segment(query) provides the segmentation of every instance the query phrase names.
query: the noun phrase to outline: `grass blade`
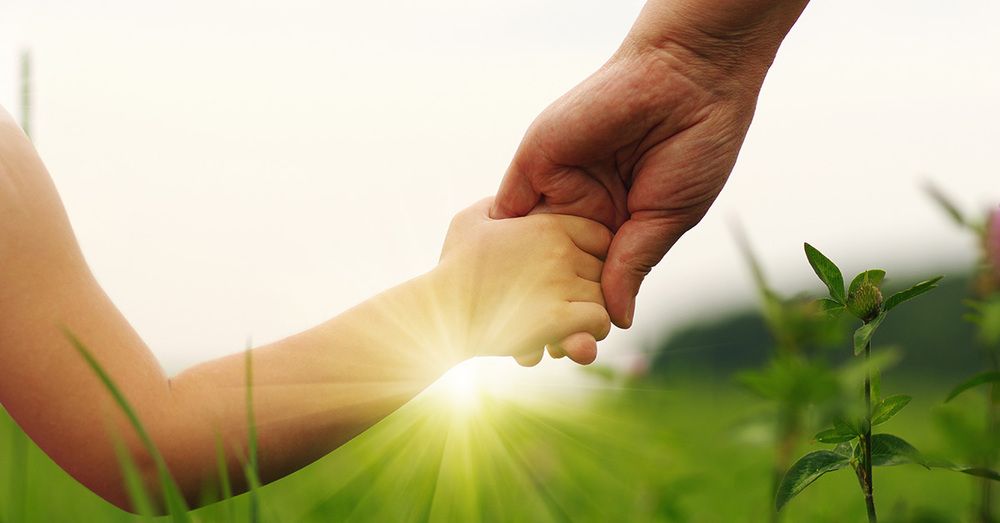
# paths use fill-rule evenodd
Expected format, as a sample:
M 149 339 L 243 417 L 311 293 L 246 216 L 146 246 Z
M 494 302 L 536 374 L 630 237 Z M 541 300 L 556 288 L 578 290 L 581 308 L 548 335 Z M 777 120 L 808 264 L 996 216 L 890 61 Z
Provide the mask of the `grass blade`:
M 80 340 L 70 330 L 63 328 L 64 334 L 105 386 L 121 409 L 155 463 L 163 492 L 167 510 L 175 522 L 189 522 L 188 509 L 180 490 L 169 472 L 164 459 L 150 436 L 142 424 L 137 414 L 130 404 L 127 399 L 93 355 Z
M 938 204 L 947 215 L 957 224 L 961 226 L 971 227 L 970 223 L 959 208 L 950 197 L 949 197 L 936 185 L 929 183 L 924 186 L 928 196 Z
M 122 439 L 119 436 L 116 440 L 116 452 L 123 475 L 132 511 L 148 520 L 152 520 L 156 513 L 154 508 L 154 504 L 147 489 L 140 472 Z
M 245 468 L 249 491 L 248 495 L 250 504 L 250 522 L 257 523 L 261 522 L 261 515 L 259 495 L 257 490 L 260 485 L 259 474 L 259 465 L 257 451 L 257 439 L 253 395 L 253 373 L 252 352 L 248 341 L 248 346 L 245 352 L 246 401 L 248 428 L 248 455 L 249 462 Z
M 218 470 L 220 487 L 219 498 L 210 500 L 208 502 L 213 502 L 217 500 L 230 500 L 233 495 L 232 483 L 229 475 L 228 466 L 222 435 L 217 429 L 215 434 L 216 452 L 216 465 Z M 225 505 L 225 521 L 236 521 L 233 505 L 230 501 L 219 505 Z

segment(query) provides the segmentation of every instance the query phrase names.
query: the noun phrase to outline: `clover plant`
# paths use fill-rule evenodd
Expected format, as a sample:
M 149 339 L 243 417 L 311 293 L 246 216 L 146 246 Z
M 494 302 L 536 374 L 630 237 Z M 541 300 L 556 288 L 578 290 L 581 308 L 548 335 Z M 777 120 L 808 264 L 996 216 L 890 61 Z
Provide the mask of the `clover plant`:
M 879 286 L 886 272 L 876 268 L 859 273 L 846 288 L 841 271 L 833 262 L 809 244 L 805 244 L 806 256 L 814 271 L 828 289 L 830 295 L 817 301 L 818 305 L 827 317 L 838 317 L 846 311 L 863 323 L 854 333 L 853 340 L 855 356 L 862 356 L 867 364 L 863 380 L 863 404 L 859 415 L 846 415 L 835 418 L 832 427 L 815 434 L 816 442 L 836 445 L 832 450 L 819 450 L 806 454 L 790 467 L 779 486 L 774 506 L 778 511 L 805 488 L 826 473 L 850 467 L 855 472 L 862 490 L 870 523 L 876 521 L 873 481 L 873 467 L 916 463 L 929 467 L 933 466 L 998 479 L 997 473 L 980 467 L 962 467 L 946 463 L 932 463 L 923 459 L 917 449 L 900 437 L 885 433 L 873 433 L 872 428 L 888 421 L 910 402 L 911 397 L 903 394 L 881 397 L 881 377 L 871 364 L 871 339 L 892 309 L 934 288 L 940 276 L 918 284 L 885 298 Z

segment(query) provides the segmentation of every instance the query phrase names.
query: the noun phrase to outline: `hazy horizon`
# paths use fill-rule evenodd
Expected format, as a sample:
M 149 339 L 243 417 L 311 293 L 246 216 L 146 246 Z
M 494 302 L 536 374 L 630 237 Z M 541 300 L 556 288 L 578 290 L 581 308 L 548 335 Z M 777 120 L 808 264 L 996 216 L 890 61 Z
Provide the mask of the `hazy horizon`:
M 89 2 L 13 0 L 0 9 L 0 104 L 18 114 L 18 59 L 25 48 L 33 55 L 33 138 L 61 193 L 86 256 L 100 282 L 170 371 L 243 348 L 248 336 L 259 344 L 293 334 L 434 266 L 451 215 L 495 190 L 524 130 L 545 106 L 599 67 L 618 48 L 642 2 L 440 2 L 431 6 L 263 2 L 249 6 L 234 2 Z M 850 273 L 877 266 L 903 278 L 927 268 L 971 266 L 976 245 L 925 196 L 922 184 L 931 179 L 969 212 L 984 212 L 1000 202 L 1000 185 L 994 152 L 1000 131 L 1000 66 L 992 56 L 1000 37 L 991 25 L 1000 12 L 996 2 L 966 1 L 944 8 L 932 2 L 813 2 L 786 40 L 764 85 L 753 124 L 730 182 L 702 224 L 687 234 L 651 274 L 639 297 L 634 329 L 611 333 L 598 361 L 611 365 L 645 341 L 730 297 L 752 301 L 752 283 L 733 240 L 730 223 L 741 223 L 776 288 L 790 293 L 813 284 L 800 245 L 810 241 Z

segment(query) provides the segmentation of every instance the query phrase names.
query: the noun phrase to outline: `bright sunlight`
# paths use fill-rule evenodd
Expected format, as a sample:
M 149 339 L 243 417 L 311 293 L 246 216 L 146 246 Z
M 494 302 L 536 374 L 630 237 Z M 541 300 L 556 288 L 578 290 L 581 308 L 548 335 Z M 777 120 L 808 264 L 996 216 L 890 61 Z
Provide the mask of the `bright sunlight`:
M 608 462 L 617 462 L 615 455 L 634 451 L 628 424 L 606 418 L 593 408 L 591 390 L 606 395 L 610 384 L 565 362 L 547 359 L 533 368 L 520 367 L 512 358 L 478 357 L 455 366 L 406 406 L 331 456 L 329 468 L 340 472 L 321 476 L 331 495 L 323 504 L 345 520 L 506 521 L 565 521 L 568 514 L 604 514 L 601 503 L 585 501 L 566 507 L 552 494 L 557 487 L 577 491 L 585 488 L 587 478 L 602 477 L 603 491 L 626 497 L 625 482 L 608 470 Z M 396 504 L 384 504 L 385 496 L 392 496 Z M 339 504 L 346 495 L 351 503 Z
M 499 400 L 506 402 L 525 403 L 534 402 L 545 393 L 541 390 L 547 386 L 543 383 L 560 383 L 568 380 L 566 373 L 557 372 L 554 366 L 539 365 L 535 368 L 527 369 L 519 366 L 511 358 L 480 357 L 467 360 L 449 370 L 422 394 L 444 408 L 452 410 L 454 414 L 470 416 L 482 409 L 484 402 Z M 543 373 L 548 379 L 539 379 Z

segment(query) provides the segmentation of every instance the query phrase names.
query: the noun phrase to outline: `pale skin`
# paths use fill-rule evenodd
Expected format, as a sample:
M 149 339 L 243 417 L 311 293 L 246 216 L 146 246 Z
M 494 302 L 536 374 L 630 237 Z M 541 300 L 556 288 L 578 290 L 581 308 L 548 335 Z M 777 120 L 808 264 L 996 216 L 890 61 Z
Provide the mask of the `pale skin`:
M 611 234 L 603 225 L 577 217 L 555 215 L 496 221 L 488 218 L 489 198 L 458 214 L 451 224 L 438 266 L 429 272 L 374 297 L 312 329 L 252 350 L 254 398 L 261 478 L 265 482 L 287 475 L 338 447 L 399 408 L 454 365 L 473 356 L 513 356 L 524 364 L 537 363 L 546 344 L 580 331 L 601 340 L 610 330 L 599 281 Z M 70 343 L 63 329 L 71 331 L 96 357 L 135 408 L 188 501 L 194 506 L 206 489 L 217 491 L 216 444 L 221 439 L 229 472 L 238 489 L 244 487 L 242 464 L 247 458 L 245 355 L 237 354 L 196 365 L 172 377 L 166 376 L 158 361 L 99 286 L 85 263 L 51 178 L 27 138 L 5 110 L 0 112 L 0 402 L 31 438 L 61 467 L 97 494 L 125 510 L 130 507 L 113 441 L 121 439 L 155 493 L 157 477 L 153 463 L 104 387 Z
M 601 279 L 609 312 L 615 325 L 626 329 L 633 324 L 636 295 L 645 276 L 685 232 L 699 222 L 717 197 L 732 170 L 753 116 L 759 91 L 780 44 L 805 7 L 808 0 L 649 0 L 621 46 L 605 65 L 542 112 L 529 127 L 506 172 L 490 215 L 497 218 L 543 213 L 564 213 L 600 221 L 616 232 Z M 554 345 L 576 361 L 593 360 L 597 343 L 583 332 Z

